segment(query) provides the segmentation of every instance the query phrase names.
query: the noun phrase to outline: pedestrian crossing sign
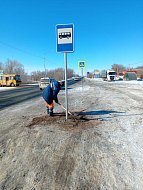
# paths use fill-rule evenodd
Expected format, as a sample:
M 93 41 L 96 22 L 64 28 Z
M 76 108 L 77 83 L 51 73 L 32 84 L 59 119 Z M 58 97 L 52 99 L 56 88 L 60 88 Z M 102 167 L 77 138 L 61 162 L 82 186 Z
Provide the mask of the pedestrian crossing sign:
M 78 64 L 79 68 L 85 68 L 86 66 L 86 62 L 84 61 L 79 61 Z

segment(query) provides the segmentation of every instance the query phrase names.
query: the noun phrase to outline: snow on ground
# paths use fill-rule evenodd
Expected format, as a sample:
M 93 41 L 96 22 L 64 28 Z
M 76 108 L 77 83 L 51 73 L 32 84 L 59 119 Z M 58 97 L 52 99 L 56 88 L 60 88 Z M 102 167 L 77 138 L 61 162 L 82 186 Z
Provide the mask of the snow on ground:
M 143 190 L 143 95 L 142 81 L 126 81 L 108 82 L 87 79 L 83 84 L 83 91 L 80 82 L 70 86 L 68 99 L 69 109 L 72 113 L 80 113 L 83 118 L 80 123 L 80 128 L 77 121 L 73 128 L 71 120 L 65 122 L 65 117 L 63 110 L 59 105 L 55 105 L 54 113 L 58 114 L 51 119 L 47 115 L 43 99 L 40 97 L 5 109 L 5 111 L 1 110 L 0 125 L 0 143 L 1 148 L 0 157 L 0 189 L 7 190 L 17 189 L 30 190 L 78 190 Z M 59 100 L 63 105 L 65 101 L 65 93 L 62 89 L 59 94 Z M 27 126 L 33 122 L 32 127 Z
M 69 94 L 71 92 L 79 92 L 88 91 L 90 88 L 90 86 L 84 86 L 84 84 L 82 88 L 82 86 L 80 87 L 73 88 L 68 90 Z
M 143 80 L 142 81 L 137 81 L 137 80 L 130 80 L 130 81 L 125 81 L 125 80 L 117 80 L 117 81 L 113 81 L 114 83 L 119 83 L 119 84 L 139 84 L 139 85 L 143 85 Z M 108 82 L 108 81 L 103 81 L 103 79 L 102 78 L 87 78 L 87 80 L 90 80 L 90 81 L 101 81 L 101 82 Z M 109 82 L 111 82 L 109 81 Z
M 131 80 L 133 81 L 115 81 L 115 83 L 124 84 L 132 84 L 139 85 L 143 85 L 143 81 Z

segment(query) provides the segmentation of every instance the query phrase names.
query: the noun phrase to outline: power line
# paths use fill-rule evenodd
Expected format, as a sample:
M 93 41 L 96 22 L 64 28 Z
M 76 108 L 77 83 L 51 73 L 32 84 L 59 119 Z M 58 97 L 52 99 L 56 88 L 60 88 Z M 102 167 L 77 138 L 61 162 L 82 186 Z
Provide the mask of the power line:
M 27 51 L 21 49 L 9 44 L 2 41 L 0 41 L 0 45 L 1 44 L 8 47 L 16 50 L 22 52 L 22 53 L 27 54 L 31 56 L 39 58 L 45 61 L 48 60 L 46 58 L 38 55 L 36 55 Z

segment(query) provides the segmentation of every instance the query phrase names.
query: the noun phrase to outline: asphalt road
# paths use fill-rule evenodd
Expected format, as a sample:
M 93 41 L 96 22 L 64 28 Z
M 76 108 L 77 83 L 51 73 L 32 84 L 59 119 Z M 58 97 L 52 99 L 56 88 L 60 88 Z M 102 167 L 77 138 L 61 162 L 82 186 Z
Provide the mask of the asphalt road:
M 42 90 L 41 92 L 38 85 L 23 85 L 25 86 L 20 86 L 16 88 L 9 90 L 4 91 L 0 91 L 0 110 L 1 110 L 9 106 L 23 102 L 37 97 L 40 96 L 41 96 Z M 80 81 L 68 80 L 68 86 L 69 86 L 77 82 L 78 82 Z M 65 89 L 63 88 L 62 88 L 63 90 Z
M 41 96 L 41 91 L 39 89 L 38 85 L 26 85 L 28 86 L 24 85 L 26 86 L 22 86 L 12 89 L 13 90 L 0 91 L 0 110 L 18 103 L 22 103 L 21 102 L 35 98 L 39 96 Z

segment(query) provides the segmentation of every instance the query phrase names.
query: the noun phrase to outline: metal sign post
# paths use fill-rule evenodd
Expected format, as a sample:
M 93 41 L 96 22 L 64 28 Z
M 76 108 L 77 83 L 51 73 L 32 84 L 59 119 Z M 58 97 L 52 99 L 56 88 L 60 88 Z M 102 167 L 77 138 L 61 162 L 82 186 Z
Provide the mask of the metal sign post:
M 61 24 L 56 26 L 57 40 L 57 52 L 63 52 L 64 54 L 65 73 L 65 98 L 66 114 L 66 121 L 68 118 L 68 95 L 67 78 L 67 53 L 69 52 L 73 52 L 74 50 L 74 25 L 72 24 L 63 25 L 65 24 Z
M 79 61 L 78 63 L 78 67 L 82 69 L 81 70 L 82 80 L 81 79 L 82 91 L 83 89 L 83 68 L 87 67 L 86 66 L 86 62 L 84 61 Z
M 82 74 L 82 91 L 83 89 L 83 68 L 81 68 Z
M 68 53 L 64 52 L 64 56 L 65 70 L 65 100 L 66 114 L 66 121 L 68 118 L 68 94 L 67 81 L 67 54 Z

